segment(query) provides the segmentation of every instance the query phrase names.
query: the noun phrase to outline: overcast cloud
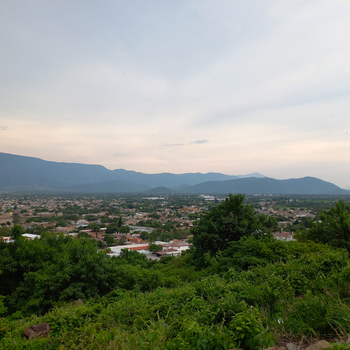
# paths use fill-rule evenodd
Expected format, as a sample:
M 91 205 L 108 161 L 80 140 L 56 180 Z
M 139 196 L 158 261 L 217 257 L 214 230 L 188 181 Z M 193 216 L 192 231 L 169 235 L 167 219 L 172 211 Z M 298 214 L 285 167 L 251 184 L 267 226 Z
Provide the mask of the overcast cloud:
M 103 1 L 78 0 L 26 1 L 4 0 L 0 7 L 0 132 L 0 151 L 57 161 L 101 164 L 110 169 L 122 168 L 149 173 L 164 172 L 221 172 L 234 175 L 256 172 L 275 178 L 315 176 L 343 187 L 350 187 L 349 173 L 350 169 L 350 2 L 346 0 L 253 1 L 249 0 Z

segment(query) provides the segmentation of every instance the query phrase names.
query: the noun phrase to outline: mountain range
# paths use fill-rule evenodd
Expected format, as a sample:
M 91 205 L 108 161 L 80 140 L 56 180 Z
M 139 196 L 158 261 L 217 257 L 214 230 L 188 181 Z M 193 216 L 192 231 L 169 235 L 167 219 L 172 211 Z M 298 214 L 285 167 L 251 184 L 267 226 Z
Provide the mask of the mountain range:
M 243 175 L 227 175 L 219 173 L 191 173 L 177 174 L 167 173 L 149 174 L 121 169 L 110 170 L 100 165 L 95 165 L 72 163 L 66 163 L 47 161 L 37 158 L 16 155 L 5 153 L 0 153 L 0 192 L 43 192 L 76 193 L 162 193 L 181 193 L 216 194 L 241 193 L 250 194 L 254 193 L 269 194 L 350 194 L 350 191 L 344 190 L 333 184 L 313 177 L 306 177 L 298 179 L 278 180 L 266 177 L 259 173 Z

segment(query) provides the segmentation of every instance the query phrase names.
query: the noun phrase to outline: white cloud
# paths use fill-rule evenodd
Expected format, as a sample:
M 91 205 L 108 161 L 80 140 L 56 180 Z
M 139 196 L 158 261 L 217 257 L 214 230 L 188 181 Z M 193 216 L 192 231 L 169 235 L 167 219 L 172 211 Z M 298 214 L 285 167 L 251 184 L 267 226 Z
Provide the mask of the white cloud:
M 346 167 L 350 160 L 349 136 L 350 90 L 348 82 L 350 78 L 350 49 L 348 42 L 350 7 L 349 2 L 320 0 L 302 1 L 223 1 L 196 0 L 170 3 L 157 2 L 105 2 L 105 6 L 91 4 L 77 5 L 58 2 L 15 5 L 16 1 L 0 5 L 0 40 L 4 55 L 0 58 L 1 94 L 0 115 L 3 126 L 0 142 L 1 151 L 41 157 L 50 160 L 98 163 L 111 168 L 125 168 L 148 172 L 219 171 L 234 174 L 258 171 L 272 177 L 304 176 L 306 171 L 316 176 L 348 186 Z M 343 171 L 332 174 L 330 168 Z

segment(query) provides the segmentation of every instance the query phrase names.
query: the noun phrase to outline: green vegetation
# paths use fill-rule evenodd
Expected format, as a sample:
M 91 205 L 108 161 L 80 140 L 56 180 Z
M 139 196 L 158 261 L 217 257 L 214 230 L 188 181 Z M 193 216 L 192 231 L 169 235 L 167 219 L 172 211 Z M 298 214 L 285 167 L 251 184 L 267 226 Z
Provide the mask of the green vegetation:
M 113 236 L 108 234 L 104 236 L 104 240 L 108 246 L 112 246 L 115 245 L 115 240 Z
M 154 243 L 153 243 L 149 245 L 149 251 L 155 252 L 160 251 L 162 250 L 162 246 L 160 245 L 158 245 Z
M 11 230 L 8 226 L 4 225 L 1 225 L 0 228 L 0 237 L 6 236 L 10 236 L 11 234 Z
M 253 235 L 262 236 L 271 232 L 271 228 L 277 228 L 277 223 L 275 219 L 263 215 L 257 216 L 252 205 L 244 204 L 244 195 L 229 195 L 224 202 L 213 208 L 207 215 L 203 216 L 192 230 L 193 236 L 193 243 L 196 248 L 196 252 L 198 256 L 202 256 L 209 251 L 212 255 L 219 251 L 227 249 L 230 242 L 237 241 L 243 237 Z
M 337 248 L 346 248 L 350 253 L 350 205 L 341 200 L 336 203 L 335 207 L 332 207 L 328 210 L 322 211 L 319 216 L 320 220 L 318 221 L 310 222 L 310 229 L 306 230 L 299 234 L 299 239 L 304 240 L 310 240 L 330 245 Z
M 287 196 L 283 196 L 274 196 L 272 200 L 275 202 L 275 209 L 282 209 L 286 208 L 293 209 L 306 209 L 310 210 L 316 214 L 324 210 L 328 210 L 332 206 L 334 206 L 339 198 L 345 202 L 349 203 L 349 196 L 337 197 L 339 196 L 331 196 L 321 195 L 317 196 L 313 195 L 301 195 L 297 196 L 295 195 Z M 258 200 L 262 199 L 250 198 L 254 203 Z
M 262 349 L 275 345 L 280 339 L 333 338 L 350 333 L 350 263 L 346 240 L 334 246 L 311 241 L 303 242 L 276 241 L 269 233 L 274 225 L 273 220 L 256 215 L 251 205 L 244 204 L 244 197 L 239 195 L 230 197 L 201 218 L 192 230 L 195 246 L 180 257 L 165 257 L 158 261 L 148 260 L 145 255 L 125 249 L 119 258 L 110 258 L 103 252 L 98 252 L 96 243 L 84 237 L 78 239 L 44 232 L 40 240 L 28 241 L 22 237 L 20 225 L 11 230 L 15 243 L 0 243 L 0 349 L 211 349 Z M 326 212 L 322 223 L 333 233 L 345 228 L 349 218 L 348 207 L 339 202 L 336 208 Z M 25 340 L 20 338 L 26 327 L 47 321 L 51 327 L 50 337 L 46 339 Z M 216 245 L 214 249 L 201 243 L 206 239 Z M 71 303 L 80 298 L 84 303 Z M 340 350 L 347 346 L 338 346 Z
M 175 239 L 182 239 L 187 238 L 188 234 L 189 236 L 189 232 L 188 230 L 178 229 L 174 229 L 170 231 L 163 232 L 157 229 L 148 234 L 143 232 L 141 238 L 144 239 L 151 241 L 156 241 L 156 240 L 168 242 Z

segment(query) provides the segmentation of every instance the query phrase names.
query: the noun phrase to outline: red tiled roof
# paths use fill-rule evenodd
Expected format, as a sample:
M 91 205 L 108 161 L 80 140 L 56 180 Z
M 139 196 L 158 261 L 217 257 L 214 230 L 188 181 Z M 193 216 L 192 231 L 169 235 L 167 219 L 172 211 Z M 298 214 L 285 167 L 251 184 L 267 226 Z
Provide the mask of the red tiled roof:
M 139 247 L 130 247 L 127 249 L 134 250 L 148 250 L 149 246 L 147 245 Z

